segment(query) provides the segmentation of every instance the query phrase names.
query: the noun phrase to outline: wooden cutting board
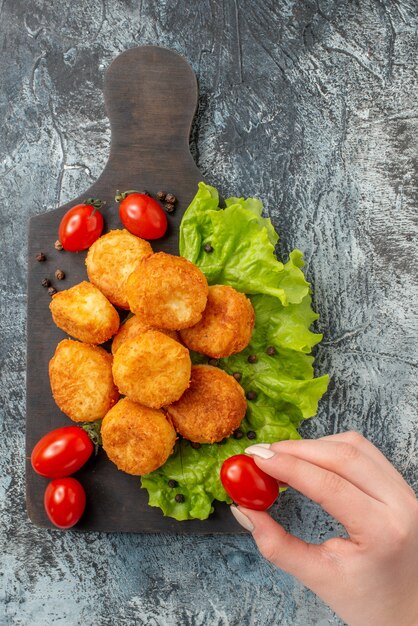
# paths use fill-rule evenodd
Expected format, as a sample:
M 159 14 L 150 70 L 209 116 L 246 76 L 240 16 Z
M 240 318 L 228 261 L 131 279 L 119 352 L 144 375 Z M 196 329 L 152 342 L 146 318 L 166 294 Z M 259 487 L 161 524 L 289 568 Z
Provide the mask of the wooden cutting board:
M 27 390 L 26 467 L 26 493 L 28 514 L 32 522 L 43 527 L 53 528 L 44 511 L 43 497 L 48 481 L 35 473 L 30 466 L 30 454 L 37 441 L 51 429 L 73 423 L 57 407 L 51 394 L 47 367 L 57 345 L 66 335 L 53 324 L 49 309 L 50 297 L 41 284 L 43 278 L 49 278 L 58 290 L 66 289 L 87 278 L 84 253 L 59 252 L 54 249 L 60 219 L 70 207 L 90 197 L 96 197 L 108 202 L 104 210 L 106 229 L 122 228 L 114 198 L 116 190 L 145 189 L 154 196 L 160 189 L 174 193 L 179 200 L 175 213 L 169 216 L 169 231 L 163 239 L 152 243 L 154 250 L 178 254 L 179 225 L 184 212 L 196 192 L 198 183 L 202 177 L 189 152 L 189 136 L 198 96 L 196 77 L 184 59 L 174 52 L 153 45 L 128 50 L 117 57 L 106 72 L 104 90 L 106 108 L 111 124 L 111 146 L 109 159 L 103 172 L 95 183 L 79 197 L 57 209 L 31 218 L 29 228 L 28 257 Z M 101 449 L 76 476 L 86 489 L 87 503 L 85 514 L 74 530 L 117 532 L 164 532 L 200 534 L 242 532 L 225 505 L 218 504 L 210 520 L 180 522 L 164 517 L 160 509 L 148 507 L 148 493 L 140 487 L 140 479 L 118 471 Z M 55 280 L 54 274 L 57 267 L 65 272 L 66 278 L 62 281 Z M 37 262 L 35 258 L 40 251 L 48 257 L 44 263 Z

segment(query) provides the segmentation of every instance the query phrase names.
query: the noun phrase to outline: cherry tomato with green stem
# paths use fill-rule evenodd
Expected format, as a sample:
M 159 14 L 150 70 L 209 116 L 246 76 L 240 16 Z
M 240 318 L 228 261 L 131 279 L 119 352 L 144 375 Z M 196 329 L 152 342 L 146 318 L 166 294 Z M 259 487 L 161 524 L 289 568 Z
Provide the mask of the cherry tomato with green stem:
M 279 486 L 277 481 L 259 468 L 252 457 L 240 453 L 225 460 L 221 468 L 220 476 L 222 484 L 225 490 L 235 503 L 250 509 L 259 510 L 266 510 L 272 505 L 279 495 Z
M 76 524 L 82 516 L 85 509 L 86 501 L 86 497 L 84 489 L 79 481 L 71 477 L 58 478 L 51 481 L 47 487 L 44 496 L 44 505 L 46 513 L 51 522 L 59 528 L 64 529 L 70 528 Z
M 145 194 L 134 191 L 128 191 L 121 193 L 117 193 L 115 199 L 119 204 L 119 214 L 122 223 L 128 231 L 137 236 L 149 240 L 160 239 L 166 232 L 168 224 L 166 214 L 157 201 Z
M 60 222 L 58 236 L 64 250 L 75 252 L 81 251 L 90 247 L 99 237 L 103 230 L 104 222 L 103 217 L 99 210 L 103 206 L 104 202 L 98 199 L 89 198 L 82 204 L 76 205 L 67 211 Z
M 94 446 L 89 436 L 84 429 L 78 426 L 67 426 L 55 429 L 44 435 L 38 442 L 33 449 L 31 456 L 31 463 L 34 471 L 42 476 L 50 478 L 66 477 L 78 471 L 87 461 L 93 452 Z

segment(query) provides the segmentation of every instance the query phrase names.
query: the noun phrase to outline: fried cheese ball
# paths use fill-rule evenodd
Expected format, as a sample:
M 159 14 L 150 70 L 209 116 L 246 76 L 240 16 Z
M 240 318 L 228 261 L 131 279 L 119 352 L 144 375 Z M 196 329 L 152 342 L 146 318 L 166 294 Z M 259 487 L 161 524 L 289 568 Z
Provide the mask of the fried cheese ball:
M 167 407 L 167 412 L 177 432 L 190 441 L 198 443 L 214 443 L 232 434 L 239 426 L 246 413 L 246 402 L 243 389 L 234 378 L 218 368 L 206 365 L 192 366 L 190 386 L 178 401 Z
M 131 400 L 152 408 L 160 408 L 179 399 L 189 385 L 191 369 L 191 362 L 188 350 L 183 345 L 157 330 L 151 330 L 139 336 L 125 341 L 115 354 L 112 368 L 114 380 L 121 394 L 125 395 Z
M 159 252 L 142 260 L 137 269 L 132 273 L 127 282 L 127 291 L 129 307 L 133 313 L 138 313 L 151 327 L 177 330 L 193 326 L 200 320 L 207 301 L 208 287 L 206 278 L 200 269 L 186 259 L 181 257 Z
M 73 337 L 83 342 L 93 344 L 100 344 L 111 338 L 119 329 L 120 320 L 117 311 L 97 287 L 86 281 L 84 281 L 66 290 L 58 292 L 54 295 L 50 304 L 53 321 L 59 328 Z
M 111 349 L 114 355 L 124 342 L 129 339 L 134 338 L 150 330 L 152 330 L 150 326 L 143 321 L 139 316 L 134 315 L 121 325 L 119 330 L 113 339 Z M 178 334 L 174 331 L 160 329 L 156 329 L 175 340 L 178 340 Z
M 102 418 L 117 401 L 119 397 L 118 391 L 114 384 L 112 376 L 112 356 L 100 347 L 78 342 L 69 339 L 65 339 L 58 344 L 54 355 L 49 364 L 49 376 L 53 397 L 60 410 L 76 422 L 91 422 Z
M 112 304 L 124 309 L 129 308 L 126 292 L 126 282 L 129 276 L 136 268 L 142 259 L 153 254 L 151 246 L 147 241 L 135 236 L 125 230 L 114 230 L 102 236 L 93 243 L 88 252 L 86 259 L 87 272 L 90 281 L 99 288 Z
M 153 471 L 165 463 L 172 452 L 176 438 L 176 433 L 172 425 L 161 410 L 149 408 L 134 402 L 127 398 L 120 400 L 104 417 L 101 428 L 101 432 L 103 447 L 109 458 L 120 470 L 133 475 L 143 475 Z
M 250 341 L 254 325 L 255 315 L 251 302 L 245 295 L 226 285 L 217 285 L 209 287 L 207 305 L 203 313 L 202 318 L 196 325 L 180 332 L 181 337 L 185 345 L 192 350 L 216 358 L 226 357 L 242 351 Z

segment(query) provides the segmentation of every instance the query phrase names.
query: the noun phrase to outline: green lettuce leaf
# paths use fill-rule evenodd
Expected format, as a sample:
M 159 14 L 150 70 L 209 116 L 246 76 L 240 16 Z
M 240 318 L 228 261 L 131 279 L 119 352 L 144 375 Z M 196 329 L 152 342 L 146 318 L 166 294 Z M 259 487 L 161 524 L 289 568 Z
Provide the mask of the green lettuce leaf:
M 291 253 L 289 260 L 285 265 L 277 260 L 274 252 L 278 237 L 269 219 L 261 217 L 262 206 L 259 200 L 233 198 L 226 200 L 226 209 L 220 209 L 218 205 L 218 195 L 216 190 L 203 183 L 199 183 L 199 190 L 183 217 L 180 232 L 180 254 L 196 264 L 205 274 L 210 284 L 227 284 L 246 294 L 265 294 L 277 297 L 284 306 L 290 303 L 300 303 L 309 292 L 309 286 L 301 269 L 303 265 L 303 254 L 297 250 Z M 214 251 L 208 254 L 204 249 L 205 244 L 210 244 Z
M 300 438 L 297 428 L 302 420 L 314 416 L 320 399 L 327 389 L 328 376 L 314 378 L 312 349 L 323 337 L 310 331 L 310 326 L 319 317 L 311 308 L 310 287 L 303 273 L 303 254 L 297 250 L 292 251 L 286 264 L 277 260 L 274 252 L 278 237 L 270 220 L 262 217 L 262 203 L 256 199 L 230 198 L 225 201 L 225 208 L 220 208 L 217 189 L 200 182 L 198 192 L 184 215 L 180 229 L 180 254 L 199 266 L 211 284 L 227 284 L 250 296 L 255 312 L 255 326 L 249 346 L 241 353 L 219 360 L 219 367 L 231 374 L 239 372 L 242 377 L 240 382 L 246 392 L 253 391 L 256 399 L 248 401 L 247 412 L 238 434 L 216 444 L 205 444 L 196 449 L 188 441 L 181 439 L 177 442 L 174 452 L 162 467 L 142 478 L 142 486 L 148 490 L 150 506 L 159 506 L 164 514 L 179 520 L 207 518 L 213 510 L 213 500 L 231 502 L 220 482 L 219 474 L 223 461 L 231 455 L 242 453 L 250 443 L 275 441 Z M 192 352 L 193 363 L 207 363 L 207 357 Z M 257 354 L 257 363 L 248 363 L 249 354 Z M 214 250 L 209 253 L 204 250 L 205 244 L 210 244 Z M 274 347 L 274 355 L 267 354 L 266 347 Z M 183 496 L 178 503 L 175 498 L 179 493 Z

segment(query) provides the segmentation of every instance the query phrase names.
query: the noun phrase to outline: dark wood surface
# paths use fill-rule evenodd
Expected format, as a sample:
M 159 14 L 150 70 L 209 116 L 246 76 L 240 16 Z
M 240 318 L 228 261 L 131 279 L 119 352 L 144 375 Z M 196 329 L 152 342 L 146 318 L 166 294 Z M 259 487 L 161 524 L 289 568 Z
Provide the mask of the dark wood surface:
M 197 105 L 197 85 L 194 73 L 182 57 L 171 51 L 153 45 L 131 49 L 118 56 L 106 72 L 104 92 L 106 108 L 110 121 L 112 134 L 110 156 L 103 172 L 95 183 L 79 197 L 52 211 L 31 218 L 29 232 L 27 358 L 26 497 L 29 517 L 36 525 L 53 528 L 43 509 L 43 494 L 48 481 L 38 476 L 31 468 L 29 457 L 33 447 L 43 434 L 54 428 L 71 422 L 57 407 L 51 395 L 48 373 L 48 364 L 59 341 L 66 335 L 53 324 L 49 310 L 50 297 L 41 283 L 43 277 L 51 278 L 57 290 L 65 289 L 87 278 L 85 263 L 86 253 L 56 252 L 54 245 L 61 216 L 72 206 L 88 197 L 96 197 L 106 201 L 105 216 L 107 229 L 122 228 L 114 198 L 116 189 L 144 189 L 154 195 L 161 189 L 174 193 L 178 200 L 176 211 L 169 216 L 169 230 L 162 240 L 152 242 L 154 250 L 178 254 L 179 225 L 183 214 L 195 193 L 202 177 L 191 156 L 189 149 L 190 128 Z M 108 460 L 106 454 L 102 450 L 76 475 L 86 489 L 87 499 L 86 513 L 75 529 L 84 531 L 163 532 L 188 533 L 241 532 L 240 528 L 224 505 L 219 505 L 209 520 L 180 522 L 163 516 L 160 509 L 148 506 L 148 493 L 140 487 L 140 480 L 117 470 L 116 466 Z M 65 281 L 54 280 L 55 268 L 64 269 Z M 36 262 L 35 257 L 40 250 L 48 257 L 44 263 Z M 169 98 L 161 97 L 162 85 Z

